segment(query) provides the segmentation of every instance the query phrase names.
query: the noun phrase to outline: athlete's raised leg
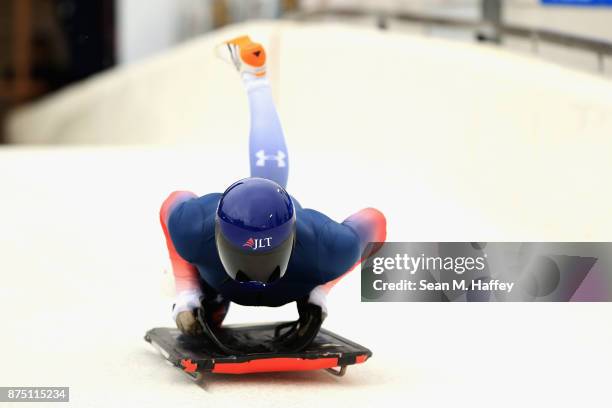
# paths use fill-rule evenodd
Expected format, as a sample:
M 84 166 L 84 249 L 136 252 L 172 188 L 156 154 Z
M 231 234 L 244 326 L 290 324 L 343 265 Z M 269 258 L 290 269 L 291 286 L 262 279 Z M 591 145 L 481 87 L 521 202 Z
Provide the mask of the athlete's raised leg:
M 250 113 L 250 130 L 249 141 L 250 171 L 251 177 L 260 177 L 272 180 L 286 188 L 288 178 L 289 164 L 287 150 L 283 132 L 273 99 L 271 89 L 267 78 L 265 49 L 259 44 L 252 42 L 247 35 L 230 40 L 225 43 L 226 51 L 240 74 L 248 94 Z

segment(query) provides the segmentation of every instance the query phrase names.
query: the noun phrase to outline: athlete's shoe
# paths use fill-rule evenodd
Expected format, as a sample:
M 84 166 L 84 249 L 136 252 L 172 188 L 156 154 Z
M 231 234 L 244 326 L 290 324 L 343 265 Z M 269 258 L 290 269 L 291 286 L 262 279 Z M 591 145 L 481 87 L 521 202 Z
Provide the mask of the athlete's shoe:
M 216 48 L 218 56 L 227 61 L 231 61 L 240 74 L 246 73 L 258 77 L 262 77 L 266 75 L 266 54 L 262 45 L 254 42 L 247 36 L 241 36 L 225 42 Z

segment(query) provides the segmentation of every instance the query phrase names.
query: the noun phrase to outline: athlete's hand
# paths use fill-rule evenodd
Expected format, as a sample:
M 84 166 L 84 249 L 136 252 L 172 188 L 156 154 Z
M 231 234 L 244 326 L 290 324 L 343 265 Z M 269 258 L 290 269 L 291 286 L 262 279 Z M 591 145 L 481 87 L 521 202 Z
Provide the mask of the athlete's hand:
M 182 311 L 177 315 L 176 322 L 178 328 L 183 334 L 193 336 L 199 335 L 203 333 L 203 329 L 197 319 L 196 315 L 196 311 Z
M 298 334 L 301 335 L 310 330 L 310 327 L 320 326 L 327 316 L 326 310 L 317 304 L 305 301 L 298 301 L 298 309 L 300 317 L 299 320 L 299 325 Z
M 295 352 L 303 350 L 313 341 L 320 329 L 322 323 L 326 316 L 326 310 L 317 304 L 310 302 L 308 297 L 296 301 L 300 319 L 294 322 L 281 324 L 276 327 L 275 332 L 277 346 L 279 350 Z M 283 335 L 280 331 L 288 329 Z
M 318 286 L 310 292 L 309 296 L 297 301 L 297 305 L 299 314 L 299 320 L 295 331 L 287 339 L 287 345 L 296 350 L 301 350 L 307 347 L 316 337 L 324 320 L 327 316 L 326 297 L 327 293 L 322 286 Z
M 326 318 L 328 313 L 326 303 L 327 305 L 327 293 L 323 287 L 324 286 L 316 286 L 310 293 L 307 302 L 311 307 L 315 306 L 319 306 L 322 320 Z
M 179 293 L 173 306 L 173 316 L 178 328 L 183 334 L 190 335 L 197 335 L 202 333 L 202 328 L 197 319 L 196 310 L 201 307 L 201 291 L 195 289 L 184 291 Z

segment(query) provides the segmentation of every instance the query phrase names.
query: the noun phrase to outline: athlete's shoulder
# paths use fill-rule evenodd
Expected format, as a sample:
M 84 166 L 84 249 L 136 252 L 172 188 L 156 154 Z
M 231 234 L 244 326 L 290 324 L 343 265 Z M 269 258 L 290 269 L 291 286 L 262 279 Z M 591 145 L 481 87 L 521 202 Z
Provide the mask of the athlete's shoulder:
M 303 221 L 301 230 L 307 232 L 316 241 L 311 243 L 316 245 L 317 262 L 321 270 L 325 271 L 327 276 L 339 276 L 354 264 L 360 258 L 360 241 L 356 232 L 350 227 L 346 225 L 335 221 L 326 215 L 318 211 L 311 209 L 305 209 L 297 212 L 298 228 L 300 225 L 299 221 L 301 216 Z M 298 229 L 298 240 L 299 238 L 300 229 Z
M 199 207 L 203 212 L 208 213 L 212 212 L 214 214 L 218 205 L 220 199 L 222 195 L 221 193 L 210 193 L 203 196 L 193 199 L 193 203 Z
M 313 209 L 298 207 L 300 208 L 296 208 L 296 218 L 297 222 L 307 225 L 314 228 L 321 228 L 329 222 L 334 222 L 331 218 L 324 214 L 320 212 Z
M 212 236 L 214 238 L 214 216 L 221 194 L 219 193 L 212 193 L 200 197 L 188 199 L 175 207 L 169 216 L 168 221 L 168 229 L 173 243 L 178 253 L 186 260 L 192 262 L 198 255 L 203 242 Z

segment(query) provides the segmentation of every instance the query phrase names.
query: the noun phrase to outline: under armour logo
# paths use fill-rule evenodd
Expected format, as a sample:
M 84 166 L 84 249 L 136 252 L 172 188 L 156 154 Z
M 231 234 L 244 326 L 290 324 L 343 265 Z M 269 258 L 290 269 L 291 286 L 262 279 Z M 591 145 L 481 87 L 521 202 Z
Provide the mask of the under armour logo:
M 286 163 L 285 158 L 287 157 L 285 153 L 281 150 L 277 150 L 277 155 L 267 155 L 263 149 L 256 152 L 255 156 L 257 160 L 255 165 L 259 167 L 265 167 L 266 161 L 271 160 L 275 160 L 277 163 L 277 167 L 286 167 Z

